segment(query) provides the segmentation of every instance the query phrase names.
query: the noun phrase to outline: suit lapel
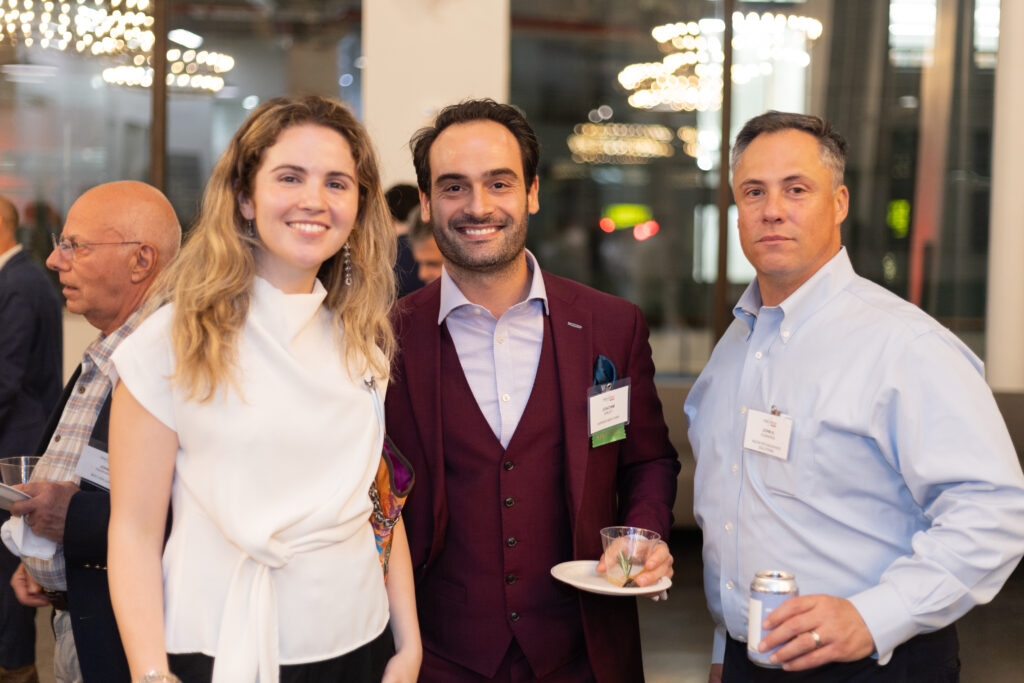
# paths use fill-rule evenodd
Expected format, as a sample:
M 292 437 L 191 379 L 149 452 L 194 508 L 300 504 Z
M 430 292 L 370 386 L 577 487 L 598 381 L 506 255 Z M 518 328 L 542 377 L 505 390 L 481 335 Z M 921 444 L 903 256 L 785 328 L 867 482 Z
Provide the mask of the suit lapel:
M 593 333 L 591 311 L 572 306 L 576 298 L 574 292 L 544 272 L 545 286 L 547 291 L 550 319 L 558 369 L 564 433 L 566 484 L 571 522 L 574 526 L 583 497 L 589 449 L 586 390 L 593 382 Z
M 431 484 L 432 509 L 435 526 L 431 554 L 432 560 L 441 546 L 448 517 L 444 478 L 443 446 L 441 425 L 440 364 L 440 332 L 437 320 L 440 304 L 440 288 L 435 286 L 433 294 L 413 309 L 405 323 L 410 328 L 401 331 L 404 359 L 403 368 L 413 414 Z
M 72 376 L 66 384 L 61 397 L 57 405 L 51 413 L 42 437 L 36 449 L 36 455 L 42 456 L 45 452 L 53 435 L 56 430 L 67 403 L 71 395 L 73 388 L 79 377 L 82 371 L 81 362 L 76 368 Z

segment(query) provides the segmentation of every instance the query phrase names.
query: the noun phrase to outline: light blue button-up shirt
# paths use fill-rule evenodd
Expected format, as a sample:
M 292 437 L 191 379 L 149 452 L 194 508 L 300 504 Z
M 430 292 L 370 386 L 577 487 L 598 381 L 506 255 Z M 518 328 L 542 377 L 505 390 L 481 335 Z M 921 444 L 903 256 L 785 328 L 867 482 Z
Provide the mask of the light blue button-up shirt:
M 981 361 L 955 336 L 917 308 L 854 273 L 845 248 L 779 306 L 763 306 L 756 280 L 744 293 L 734 311 L 735 317 L 684 404 L 697 465 L 695 480 L 695 514 L 704 534 L 705 591 L 717 627 L 712 661 L 722 662 L 726 628 L 733 637 L 745 641 L 750 581 L 759 569 L 793 570 L 802 594 L 826 593 L 850 599 L 870 629 L 882 664 L 896 646 L 917 634 L 941 628 L 995 595 L 1024 553 L 1024 476 L 1004 423 L 984 378 Z M 794 421 L 786 460 L 743 448 L 748 410 L 769 413 L 773 406 Z
M 547 297 L 543 279 L 534 256 L 527 249 L 526 254 L 532 284 L 526 299 L 513 306 L 497 319 L 485 308 L 469 302 L 445 269 L 441 274 L 439 324 L 446 321 L 464 373 L 481 412 L 503 447 L 507 447 L 523 413 L 532 391 L 543 343 L 543 316 L 547 314 Z

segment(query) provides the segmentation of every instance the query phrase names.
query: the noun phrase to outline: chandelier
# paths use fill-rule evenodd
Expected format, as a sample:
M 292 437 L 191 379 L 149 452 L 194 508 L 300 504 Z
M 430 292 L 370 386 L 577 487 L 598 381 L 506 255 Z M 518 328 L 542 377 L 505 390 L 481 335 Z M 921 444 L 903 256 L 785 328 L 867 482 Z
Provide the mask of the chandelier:
M 0 0 L 0 44 L 35 46 L 63 51 L 73 49 L 77 52 L 95 55 L 110 55 L 142 51 L 151 51 L 154 43 L 153 17 L 145 12 L 151 0 L 67 0 L 60 2 L 33 0 Z
M 579 163 L 610 164 L 643 164 L 654 158 L 673 156 L 674 151 L 671 143 L 673 136 L 672 131 L 664 126 L 652 125 L 612 123 L 608 124 L 594 123 L 582 123 L 575 126 L 567 141 L 574 162 Z
M 195 91 L 218 92 L 226 85 L 222 75 L 233 68 L 236 61 L 229 55 L 210 51 L 172 48 L 167 51 L 168 72 L 166 76 L 166 83 L 168 87 Z M 104 69 L 103 78 L 107 83 L 129 87 L 151 87 L 154 75 L 151 56 L 137 54 L 132 58 L 131 63 L 124 64 Z
M 725 24 L 723 20 L 706 18 L 699 21 L 683 22 L 658 26 L 652 29 L 652 36 L 665 56 L 661 62 L 630 64 L 618 74 L 619 83 L 631 93 L 627 102 L 637 109 L 671 111 L 708 111 L 721 109 L 724 59 L 723 44 Z M 730 76 L 733 83 L 742 84 L 771 75 L 777 63 L 788 62 L 804 68 L 810 64 L 808 45 L 821 36 L 822 26 L 818 20 L 809 17 L 767 13 L 760 15 L 753 12 L 746 15 L 737 12 L 732 15 L 734 60 Z
M 155 0 L 65 0 L 61 2 L 33 0 L 0 0 L 0 44 L 48 49 L 113 58 L 117 64 L 103 70 L 103 79 L 110 84 L 131 87 L 150 87 L 153 82 L 152 53 L 155 41 L 153 30 L 154 19 L 148 12 Z M 171 48 L 167 52 L 168 73 L 165 80 L 169 87 L 184 91 L 219 92 L 225 85 L 223 74 L 233 69 L 235 62 L 230 55 L 190 47 L 186 49 Z M 202 38 L 191 34 L 201 44 Z

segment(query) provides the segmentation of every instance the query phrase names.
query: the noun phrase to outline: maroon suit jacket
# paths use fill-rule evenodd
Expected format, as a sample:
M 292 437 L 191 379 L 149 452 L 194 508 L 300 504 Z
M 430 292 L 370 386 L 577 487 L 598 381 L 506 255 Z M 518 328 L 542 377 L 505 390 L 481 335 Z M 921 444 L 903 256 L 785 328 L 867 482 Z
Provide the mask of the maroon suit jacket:
M 574 559 L 597 560 L 601 552 L 600 528 L 620 524 L 644 527 L 668 536 L 679 468 L 678 457 L 670 442 L 655 384 L 648 328 L 639 308 L 627 301 L 543 272 L 559 376 L 564 431 L 566 496 L 572 529 Z M 415 573 L 418 579 L 444 546 L 448 514 L 445 486 L 440 411 L 440 332 L 437 320 L 440 307 L 440 280 L 398 301 L 393 318 L 400 346 L 386 400 L 387 431 L 415 469 L 417 481 L 403 511 Z M 590 662 L 598 681 L 621 683 L 643 680 L 635 600 L 600 596 L 580 591 L 580 605 Z M 588 427 L 587 388 L 593 385 L 594 363 L 600 353 L 613 361 L 620 378 L 631 378 L 631 405 L 627 439 L 591 449 Z

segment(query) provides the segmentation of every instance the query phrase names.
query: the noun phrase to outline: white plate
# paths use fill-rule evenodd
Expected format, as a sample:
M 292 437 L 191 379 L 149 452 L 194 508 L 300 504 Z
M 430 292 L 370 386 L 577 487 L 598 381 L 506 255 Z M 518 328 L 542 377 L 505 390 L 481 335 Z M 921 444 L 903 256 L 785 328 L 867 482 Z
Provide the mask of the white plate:
M 0 509 L 9 510 L 12 503 L 20 500 L 24 500 L 30 498 L 30 496 L 18 490 L 3 484 L 0 484 Z
M 585 591 L 606 595 L 627 596 L 641 596 L 657 594 L 671 587 L 671 580 L 667 577 L 663 577 L 657 582 L 651 586 L 626 588 L 614 585 L 607 580 L 604 574 L 600 574 L 596 572 L 597 561 L 580 560 L 561 563 L 551 568 L 551 573 L 554 578 Z

